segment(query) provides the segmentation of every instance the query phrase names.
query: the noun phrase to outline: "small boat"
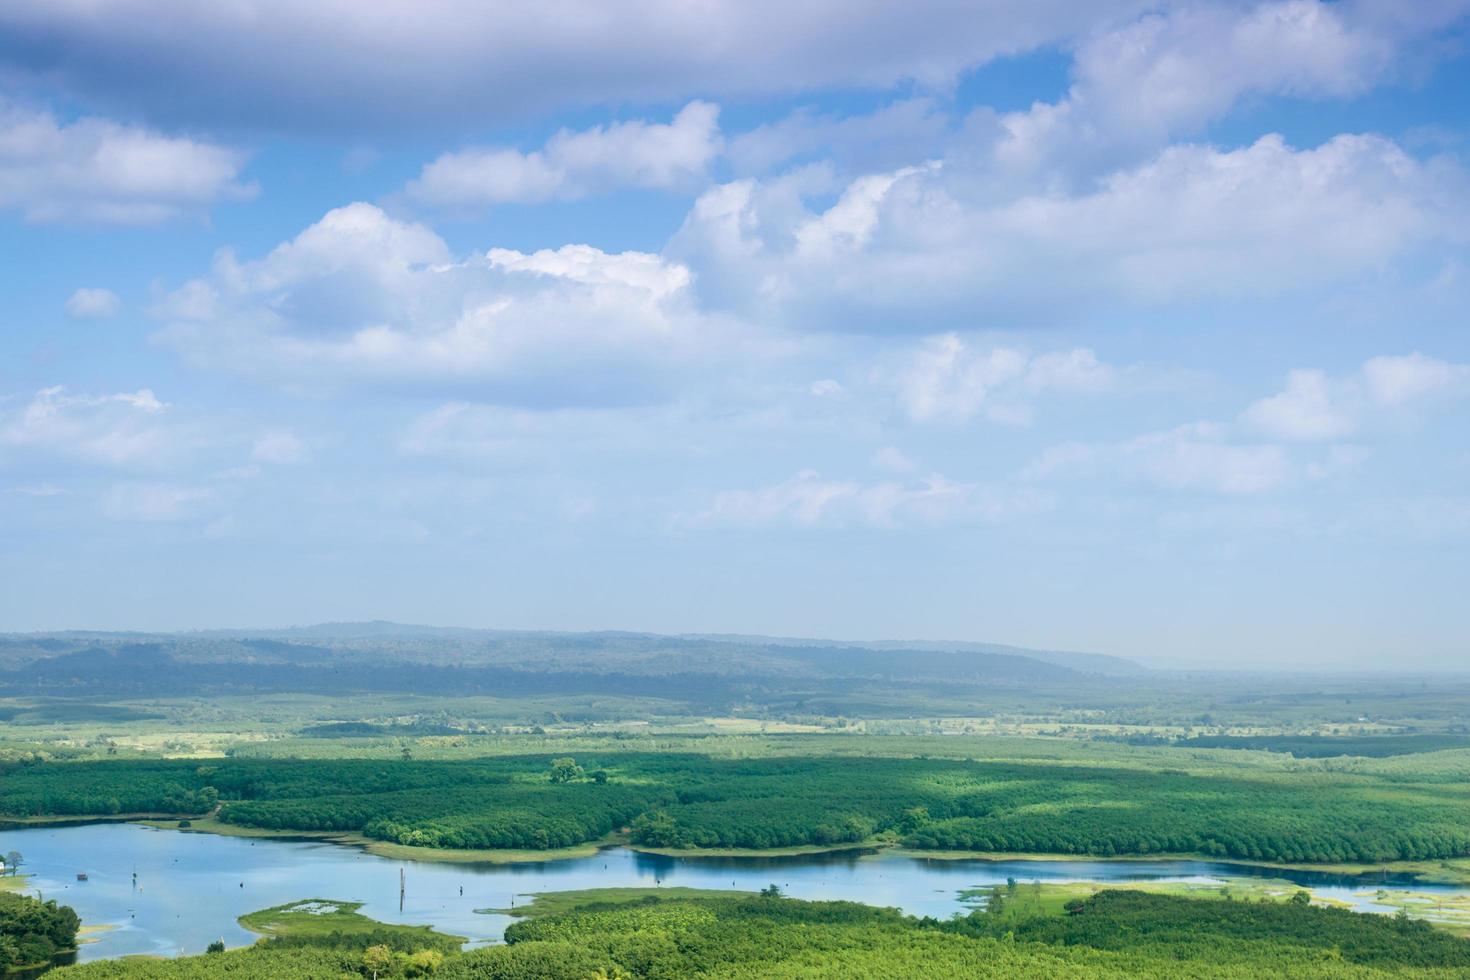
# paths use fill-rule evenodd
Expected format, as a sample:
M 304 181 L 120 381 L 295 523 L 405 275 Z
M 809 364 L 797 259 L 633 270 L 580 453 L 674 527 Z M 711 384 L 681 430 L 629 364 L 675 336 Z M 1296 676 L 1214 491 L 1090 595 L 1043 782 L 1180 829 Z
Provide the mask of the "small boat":
M 88 880 L 88 874 L 83 872 L 79 872 L 76 876 L 76 880 L 79 881 L 84 882 Z

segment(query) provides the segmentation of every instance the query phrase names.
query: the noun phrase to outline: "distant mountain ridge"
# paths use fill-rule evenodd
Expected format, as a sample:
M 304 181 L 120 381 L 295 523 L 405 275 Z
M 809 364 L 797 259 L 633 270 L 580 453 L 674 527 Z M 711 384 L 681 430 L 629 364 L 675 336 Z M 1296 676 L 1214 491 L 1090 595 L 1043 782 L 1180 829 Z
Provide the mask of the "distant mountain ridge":
M 1030 650 L 993 644 L 908 644 L 893 640 L 867 643 L 734 635 L 669 635 L 615 631 L 575 633 L 451 628 L 374 622 L 322 624 L 273 630 L 219 630 L 155 634 L 82 631 L 0 635 L 0 693 L 72 697 L 130 695 L 142 692 L 202 693 L 320 691 L 378 691 L 499 695 L 619 693 L 679 699 L 708 705 L 774 698 L 819 697 L 864 690 L 930 689 L 945 693 L 1032 689 L 1075 689 L 1142 673 L 1143 668 L 1120 659 L 1091 654 Z
M 640 631 L 563 631 L 487 629 L 404 624 L 381 621 L 328 623 L 271 630 L 204 630 L 207 635 L 236 636 L 266 636 L 287 635 L 307 638 L 383 637 L 413 635 L 452 637 L 501 637 L 524 636 L 581 637 L 641 637 L 660 640 L 675 639 L 763 646 L 805 647 L 818 646 L 835 648 L 897 651 L 933 651 L 955 653 L 967 652 L 1022 657 L 1086 672 L 1120 676 L 1128 676 L 1148 673 L 1150 668 L 1122 657 L 1091 652 L 1041 649 L 1002 644 L 967 641 L 896 640 L 842 640 L 757 634 L 703 633 L 664 634 Z
M 694 639 L 745 641 L 787 646 L 828 646 L 838 648 L 896 651 L 932 651 L 956 653 L 968 652 L 1023 657 L 1080 671 L 1115 676 L 1133 676 L 1149 673 L 1150 669 L 1139 663 L 1117 656 L 1087 652 L 1037 649 L 1000 644 L 965 641 L 898 640 L 852 641 L 737 634 L 679 634 Z

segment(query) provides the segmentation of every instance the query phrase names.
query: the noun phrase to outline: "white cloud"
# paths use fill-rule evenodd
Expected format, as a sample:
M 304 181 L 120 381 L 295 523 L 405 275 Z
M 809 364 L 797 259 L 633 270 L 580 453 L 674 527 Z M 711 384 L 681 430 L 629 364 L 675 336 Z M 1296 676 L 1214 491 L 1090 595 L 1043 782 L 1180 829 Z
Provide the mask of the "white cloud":
M 967 161 L 948 161 L 858 178 L 825 210 L 811 210 L 812 192 L 793 179 L 745 180 L 713 188 L 698 199 L 667 253 L 695 270 L 701 301 L 754 318 L 808 329 L 929 333 L 948 327 L 1012 326 L 1087 311 L 1175 304 L 1213 298 L 1272 296 L 1372 274 L 1420 247 L 1467 240 L 1470 183 L 1458 167 L 1445 160 L 1419 161 L 1382 137 L 1343 135 L 1312 149 L 1295 150 L 1276 135 L 1228 152 L 1205 146 L 1173 146 L 1143 165 L 1113 174 L 1085 192 L 1000 195 Z
M 121 307 L 121 300 L 116 294 L 107 289 L 93 288 L 79 288 L 66 300 L 65 307 L 66 314 L 75 319 L 105 319 L 116 315 Z
M 1243 418 L 1268 436 L 1289 441 L 1314 441 L 1338 439 L 1352 434 L 1357 426 L 1352 412 L 1324 373 L 1317 370 L 1295 370 L 1289 373 L 1285 390 L 1278 394 L 1254 402 L 1243 414 Z
M 525 153 L 509 148 L 480 148 L 445 154 L 423 168 L 419 177 L 408 186 L 409 196 L 427 204 L 469 206 L 581 198 L 623 187 L 664 189 L 692 187 L 702 180 L 721 147 L 717 105 L 698 101 L 689 103 L 667 124 L 627 121 L 580 131 L 561 130 L 539 151 Z
M 1455 394 L 1470 391 L 1470 366 L 1442 361 L 1415 352 L 1408 355 L 1375 357 L 1365 362 L 1359 371 L 1336 379 L 1319 370 L 1305 369 L 1290 371 L 1284 391 L 1255 402 L 1242 413 L 1242 420 L 1267 436 L 1286 441 L 1331 441 L 1356 434 L 1389 412 L 1405 413 L 1420 401 L 1436 394 Z
M 1065 443 L 1045 451 L 1023 471 L 1026 478 L 1039 479 L 1062 475 L 1118 475 L 1175 490 L 1199 490 L 1230 494 L 1250 494 L 1273 490 L 1300 479 L 1327 480 L 1360 467 L 1370 454 L 1367 447 L 1342 441 L 1374 435 L 1374 430 L 1388 431 L 1382 423 L 1385 413 L 1408 408 L 1416 398 L 1454 389 L 1470 392 L 1470 365 L 1457 365 L 1416 354 L 1369 359 L 1359 371 L 1337 378 L 1315 368 L 1289 371 L 1283 391 L 1254 401 L 1239 416 L 1238 423 L 1198 422 L 1121 441 Z
M 248 198 L 256 189 L 238 179 L 243 156 L 236 151 L 186 138 L 172 137 L 94 117 L 63 124 L 50 113 L 22 108 L 0 99 L 0 209 L 15 209 L 30 222 L 70 221 L 127 224 L 149 224 L 201 213 L 218 200 Z
M 784 483 L 753 490 L 729 490 L 717 494 L 709 508 L 696 516 L 693 523 L 730 523 L 750 525 L 766 524 L 781 520 L 803 525 L 814 525 L 836 504 L 852 500 L 861 491 L 857 484 L 849 482 L 823 481 L 815 471 L 804 471 Z
M 307 446 L 293 433 L 287 430 L 265 432 L 254 440 L 251 457 L 256 462 L 274 464 L 292 464 L 304 461 L 310 455 Z
M 1040 355 L 1032 359 L 1026 373 L 1025 384 L 1028 389 L 1038 392 L 1050 391 L 1097 392 L 1106 390 L 1114 384 L 1117 373 L 1111 366 L 1101 362 L 1092 350 L 1083 347 L 1067 351 L 1058 351 Z
M 905 417 L 915 422 L 961 422 L 970 420 L 984 408 L 991 420 L 1009 424 L 1024 424 L 1030 421 L 1028 399 L 1045 392 L 1099 392 L 1113 385 L 1115 371 L 1098 360 L 1093 350 L 1082 348 L 1033 356 L 1020 350 L 1003 347 L 981 348 L 952 332 L 923 341 L 898 371 L 895 383 L 898 404 Z
M 1431 394 L 1470 389 L 1470 364 L 1455 364 L 1424 356 L 1417 351 L 1408 355 L 1375 357 L 1365 363 L 1362 372 L 1368 392 L 1375 402 L 1389 406 L 1401 406 Z
M 1260 443 L 1237 443 L 1229 441 L 1227 428 L 1213 423 L 1194 423 L 1114 443 L 1069 443 L 1048 450 L 1027 468 L 1026 475 L 1034 479 L 1062 475 L 1089 475 L 1115 473 L 1177 491 L 1199 491 L 1229 494 L 1254 494 L 1280 487 L 1293 475 L 1289 455 L 1280 445 Z
M 107 516 L 115 519 L 148 522 L 166 522 L 199 518 L 203 507 L 211 498 L 210 491 L 201 488 L 161 483 L 126 483 L 114 486 L 103 497 L 103 508 Z
M 34 78 L 96 102 L 112 102 L 162 118 L 308 132 L 379 129 L 386 125 L 457 130 L 574 106 L 677 102 L 698 95 L 777 93 L 848 86 L 880 88 L 910 79 L 942 88 L 967 69 L 998 57 L 1065 42 L 1151 5 L 1147 0 L 920 0 L 899 6 L 885 0 L 713 0 L 695 5 L 677 0 L 612 5 L 592 2 L 523 5 L 512 9 L 475 0 L 426 0 L 411 11 L 345 0 L 249 0 L 181 6 L 171 0 L 134 0 L 124 5 L 63 0 L 9 0 L 0 6 L 0 65 L 9 75 Z
M 50 483 L 10 487 L 11 492 L 37 498 L 46 498 L 69 495 L 71 491 Z
M 1276 488 L 1288 478 L 1288 461 L 1285 452 L 1276 445 L 1227 444 L 1219 441 L 1216 433 L 1208 427 L 1187 426 L 1177 430 L 1141 437 L 1125 445 L 1125 454 L 1138 460 L 1150 475 L 1168 486 L 1180 489 L 1202 489 L 1230 493 L 1253 493 Z
M 845 169 L 863 172 L 891 170 L 938 151 L 951 125 L 949 117 L 932 98 L 921 97 L 896 101 L 865 115 L 816 114 L 810 108 L 799 108 L 776 122 L 766 123 L 729 138 L 725 156 L 736 174 L 766 174 L 793 160 L 803 158 L 837 159 Z
M 623 403 L 656 397 L 665 375 L 699 361 L 725 335 L 718 322 L 697 315 L 689 301 L 690 270 L 645 252 L 608 253 L 582 244 L 528 254 L 499 248 L 459 260 L 429 228 L 395 220 L 372 204 L 353 204 L 336 210 L 257 261 L 242 262 L 223 252 L 211 274 L 162 297 L 153 312 L 166 323 L 157 337 L 202 364 L 312 387 L 347 382 L 456 386 L 480 400 L 542 405 Z
M 1000 117 L 1002 136 L 995 150 L 998 161 L 1012 172 L 1094 174 L 1153 151 L 1178 134 L 1192 135 L 1250 96 L 1281 95 L 1310 98 L 1339 98 L 1360 94 L 1382 78 L 1435 31 L 1463 17 L 1469 6 L 1461 0 L 1431 4 L 1404 4 L 1378 0 L 1348 4 L 1303 0 L 1273 2 L 1176 4 L 1085 40 L 1075 52 L 1072 86 L 1064 99 Z
M 1003 492 L 973 484 L 954 482 L 938 474 L 907 482 L 887 481 L 873 484 L 825 480 L 814 470 L 804 470 L 785 482 L 751 490 L 730 490 L 717 493 L 708 508 L 681 521 L 688 526 L 721 525 L 754 526 L 775 525 L 892 527 L 911 524 L 941 524 L 963 519 L 995 521 L 1045 508 L 1049 501 L 1043 496 L 1030 493 Z
M 106 465 L 147 465 L 157 463 L 178 448 L 176 434 L 162 422 L 167 407 L 148 389 L 108 395 L 72 395 L 59 385 L 38 391 L 24 408 L 0 416 L 0 447 Z
M 414 419 L 398 438 L 398 450 L 406 455 L 423 456 L 495 457 L 511 453 L 519 449 L 527 437 L 535 438 L 544 431 L 532 413 L 493 406 L 456 402 L 443 405 Z
M 912 357 L 907 368 L 898 380 L 898 400 L 903 411 L 911 419 L 922 422 L 967 420 L 976 414 L 992 388 L 1021 377 L 1026 369 L 1026 356 L 1018 350 L 997 348 L 982 352 L 971 350 L 958 335 L 948 334 L 927 341 Z

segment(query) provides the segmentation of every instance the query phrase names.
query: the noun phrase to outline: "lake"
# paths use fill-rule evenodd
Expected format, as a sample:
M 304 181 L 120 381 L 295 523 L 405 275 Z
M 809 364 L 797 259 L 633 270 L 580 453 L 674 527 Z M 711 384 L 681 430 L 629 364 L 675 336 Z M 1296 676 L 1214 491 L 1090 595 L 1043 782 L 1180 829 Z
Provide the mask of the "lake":
M 135 954 L 199 954 L 216 938 L 232 947 L 251 944 L 257 937 L 236 924 L 243 913 L 308 898 L 363 902 L 362 913 L 383 922 L 425 924 L 480 944 L 499 940 L 512 917 L 476 913 L 474 909 L 525 904 L 527 893 L 600 887 L 672 885 L 754 891 L 773 882 L 786 894 L 801 899 L 847 899 L 940 918 L 971 908 L 958 897 L 961 890 L 1007 881 L 1221 881 L 1227 877 L 1279 878 L 1312 887 L 1318 895 L 1348 901 L 1364 911 L 1387 911 L 1356 893 L 1381 885 L 1458 894 L 1466 889 L 1381 877 L 1356 878 L 1193 860 L 1105 861 L 1033 861 L 927 860 L 885 852 L 858 852 L 785 858 L 666 858 L 613 847 L 593 857 L 509 865 L 433 863 L 380 858 L 353 847 L 313 841 L 238 838 L 112 823 L 0 832 L 0 852 L 21 851 L 30 877 L 28 892 L 72 906 L 87 926 L 111 926 L 79 951 L 81 961 Z M 399 869 L 405 869 L 406 893 L 399 908 Z

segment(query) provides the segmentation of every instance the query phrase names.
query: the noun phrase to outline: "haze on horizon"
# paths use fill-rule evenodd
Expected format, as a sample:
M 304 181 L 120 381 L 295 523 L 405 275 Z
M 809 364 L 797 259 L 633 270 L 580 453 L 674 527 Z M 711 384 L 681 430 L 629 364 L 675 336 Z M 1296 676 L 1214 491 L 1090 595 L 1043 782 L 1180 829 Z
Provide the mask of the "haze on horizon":
M 0 631 L 212 628 L 376 619 L 505 628 L 963 640 L 1104 653 L 1148 663 L 1457 670 L 1470 655 L 1470 231 L 1470 0 L 1229 0 L 790 4 L 649 2 L 632 14 L 594 3 L 507 19 L 470 0 L 431 0 L 409 23 L 346 3 L 260 0 L 182 11 L 162 0 L 86 4 L 12 0 L 0 16 Z

